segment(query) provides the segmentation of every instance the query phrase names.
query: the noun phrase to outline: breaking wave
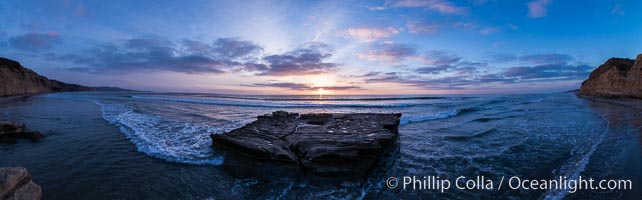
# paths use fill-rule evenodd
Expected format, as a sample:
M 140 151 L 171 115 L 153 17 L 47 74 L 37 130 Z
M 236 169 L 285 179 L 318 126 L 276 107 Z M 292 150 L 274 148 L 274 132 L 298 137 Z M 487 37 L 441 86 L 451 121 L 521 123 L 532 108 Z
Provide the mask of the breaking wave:
M 147 114 L 137 112 L 123 105 L 117 104 L 106 104 L 94 102 L 101 107 L 102 115 L 105 120 L 119 128 L 122 133 L 136 146 L 138 151 L 146 154 L 150 156 L 172 162 L 202 165 L 219 165 L 223 163 L 223 157 L 214 152 L 211 146 L 209 135 L 224 132 L 223 128 L 213 127 L 201 124 L 173 121 L 165 119 L 163 117 Z
M 130 96 L 135 99 L 154 100 L 169 101 L 176 102 L 191 103 L 206 104 L 217 105 L 232 106 L 255 107 L 287 108 L 324 108 L 347 107 L 381 108 L 398 107 L 406 107 L 428 105 L 433 105 L 430 103 L 404 103 L 382 104 L 373 104 L 369 103 L 359 104 L 349 104 L 311 103 L 274 103 L 262 101 L 244 101 L 208 98 L 194 98 L 186 97 L 188 98 L 178 97 L 162 97 L 140 96 Z

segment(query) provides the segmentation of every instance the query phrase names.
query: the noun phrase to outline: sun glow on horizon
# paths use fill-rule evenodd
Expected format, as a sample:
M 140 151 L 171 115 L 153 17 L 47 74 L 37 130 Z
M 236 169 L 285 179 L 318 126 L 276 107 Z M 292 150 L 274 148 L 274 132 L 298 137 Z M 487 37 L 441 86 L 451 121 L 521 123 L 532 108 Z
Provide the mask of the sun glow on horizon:
M 323 97 L 324 94 L 326 94 L 326 90 L 322 89 L 324 88 L 319 88 L 317 91 L 317 95 L 318 93 L 319 97 Z

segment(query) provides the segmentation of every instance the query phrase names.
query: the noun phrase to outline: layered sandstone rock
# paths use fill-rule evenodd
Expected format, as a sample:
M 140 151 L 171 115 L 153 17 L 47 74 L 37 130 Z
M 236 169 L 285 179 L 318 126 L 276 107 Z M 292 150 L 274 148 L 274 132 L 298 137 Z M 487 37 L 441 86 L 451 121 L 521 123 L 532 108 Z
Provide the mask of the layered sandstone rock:
M 36 184 L 31 180 L 31 176 L 25 168 L 19 167 L 13 167 L 9 168 L 0 168 L 0 200 L 36 200 L 41 198 L 41 190 L 40 186 Z
M 8 96 L 25 95 L 41 93 L 54 92 L 82 91 L 91 90 L 91 88 L 73 84 L 69 84 L 54 80 L 51 80 L 43 76 L 39 75 L 31 70 L 24 67 L 19 62 L 4 58 L 0 58 L 0 97 Z
M 587 80 L 583 82 L 578 94 L 583 95 L 607 97 L 619 97 L 642 98 L 642 54 L 638 55 L 636 60 L 621 58 L 611 58 L 592 72 Z
M 363 176 L 372 167 L 377 159 L 397 136 L 401 114 L 384 114 L 366 113 L 344 114 L 304 114 L 290 113 L 278 110 L 270 115 L 259 116 L 256 121 L 224 134 L 215 134 L 211 135 L 213 146 L 218 149 L 231 151 L 258 160 L 265 160 L 278 161 L 286 164 L 297 165 L 305 173 L 324 177 Z

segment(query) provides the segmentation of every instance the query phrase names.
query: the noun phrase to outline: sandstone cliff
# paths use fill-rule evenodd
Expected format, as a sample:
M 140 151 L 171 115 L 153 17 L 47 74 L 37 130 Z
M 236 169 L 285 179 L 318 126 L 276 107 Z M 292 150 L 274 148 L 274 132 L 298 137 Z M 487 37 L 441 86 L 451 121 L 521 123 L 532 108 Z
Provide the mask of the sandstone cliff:
M 54 80 L 51 80 L 43 76 L 39 75 L 31 70 L 24 67 L 18 62 L 8 59 L 0 57 L 0 97 L 8 96 L 32 94 L 52 92 L 57 92 L 80 91 L 91 90 L 91 88 L 74 84 L 69 84 Z
M 642 54 L 638 55 L 636 60 L 620 58 L 611 58 L 592 72 L 587 80 L 583 82 L 578 94 L 583 95 L 607 97 L 619 97 L 642 98 Z

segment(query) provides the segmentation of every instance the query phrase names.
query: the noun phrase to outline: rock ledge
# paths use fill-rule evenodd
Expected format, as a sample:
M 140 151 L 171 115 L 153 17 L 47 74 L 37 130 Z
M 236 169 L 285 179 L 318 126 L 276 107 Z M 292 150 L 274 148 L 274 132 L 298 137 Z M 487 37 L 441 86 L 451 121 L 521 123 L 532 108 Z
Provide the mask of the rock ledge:
M 398 135 L 398 130 L 401 114 L 379 114 L 373 113 L 335 114 L 331 113 L 317 114 L 306 114 L 290 113 L 283 111 L 277 111 L 270 114 L 258 116 L 256 121 L 224 134 L 211 134 L 213 147 L 218 149 L 231 151 L 258 160 L 269 160 L 298 165 L 304 174 L 310 174 L 318 176 L 337 176 L 341 175 L 358 176 L 365 175 L 374 164 L 377 159 Z
M 27 131 L 26 126 L 25 124 L 22 124 L 10 121 L 1 121 L 0 119 L 0 141 L 7 140 L 14 140 L 18 138 L 26 138 L 31 140 L 32 141 L 36 141 L 43 138 L 45 136 L 44 135 L 37 131 Z
M 31 176 L 25 168 L 19 167 L 12 167 L 10 168 L 0 168 L 0 199 L 3 200 L 15 199 L 16 200 L 35 200 L 41 198 L 41 190 L 40 186 L 36 184 L 31 180 Z

